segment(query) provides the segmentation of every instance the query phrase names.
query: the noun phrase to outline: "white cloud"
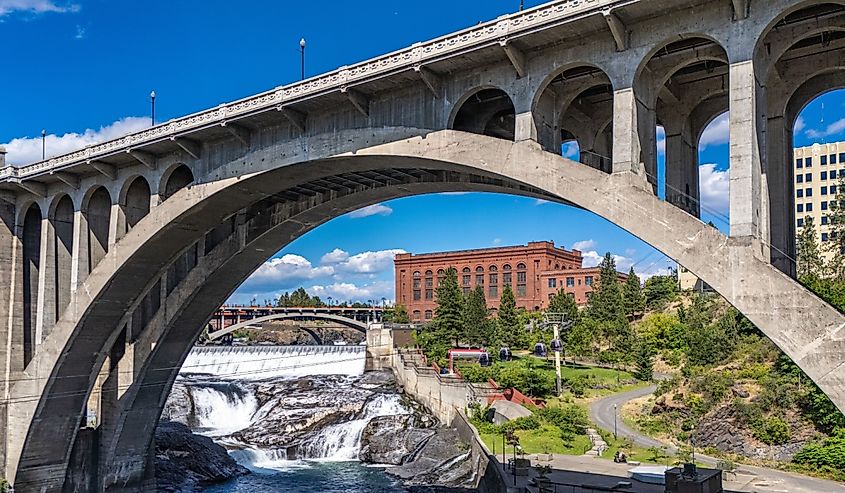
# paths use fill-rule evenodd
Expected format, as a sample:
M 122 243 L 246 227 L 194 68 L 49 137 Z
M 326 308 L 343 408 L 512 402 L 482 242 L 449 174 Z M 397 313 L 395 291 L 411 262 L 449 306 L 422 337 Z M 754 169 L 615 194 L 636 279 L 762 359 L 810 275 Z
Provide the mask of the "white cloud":
M 823 129 L 810 129 L 806 131 L 807 137 L 814 139 L 826 137 L 839 134 L 845 132 L 845 117 L 839 120 L 832 123 Z
M 320 263 L 324 265 L 331 265 L 338 264 L 345 261 L 349 258 L 349 253 L 339 248 L 335 248 L 334 250 L 323 255 L 321 259 Z
M 582 265 L 584 268 L 595 267 L 599 265 L 605 256 L 593 250 L 588 251 L 581 251 L 583 260 Z M 616 264 L 616 269 L 619 271 L 624 272 L 628 271 L 633 264 L 633 259 L 624 256 L 612 254 L 612 256 Z
M 381 272 L 392 268 L 395 255 L 405 253 L 405 250 L 399 249 L 388 249 L 390 250 L 372 251 L 368 251 L 350 256 L 345 260 L 337 263 L 335 269 L 338 274 L 346 273 L 355 274 L 371 274 Z
M 730 121 L 730 116 L 729 112 L 725 112 L 716 118 L 706 127 L 701 136 L 700 143 L 700 149 L 703 150 L 712 145 L 720 145 L 729 143 Z
M 362 218 L 377 215 L 386 216 L 390 215 L 394 211 L 390 207 L 380 203 L 365 207 L 350 213 L 348 217 L 355 218 Z
M 54 13 L 77 12 L 80 10 L 80 6 L 76 4 L 64 2 L 58 2 L 51 0 L 0 0 L 0 17 L 2 17 L 17 12 L 24 12 L 37 14 L 46 13 Z
M 573 160 L 578 160 L 580 156 L 580 151 L 579 144 L 575 141 L 569 141 L 563 143 L 561 147 L 561 152 L 563 157 Z
M 704 164 L 699 167 L 699 174 L 701 205 L 703 211 L 722 214 L 728 214 L 729 210 L 729 170 L 717 170 L 715 164 Z
M 50 134 L 46 135 L 45 144 L 47 157 L 61 155 L 75 151 L 91 145 L 121 137 L 127 134 L 141 130 L 150 126 L 150 118 L 142 117 L 126 117 L 98 130 L 88 129 L 81 133 L 67 133 L 61 136 Z M 33 163 L 41 160 L 42 154 L 42 140 L 40 136 L 17 138 L 4 145 L 7 151 L 7 163 L 17 166 Z
M 664 156 L 666 151 L 666 141 L 665 130 L 663 126 L 658 126 L 656 130 L 656 140 L 657 152 L 658 156 Z
M 574 250 L 582 251 L 586 251 L 595 248 L 597 244 L 597 242 L 591 239 L 587 240 L 584 240 L 573 243 L 572 248 Z
M 799 133 L 805 129 L 806 125 L 805 121 L 803 117 L 804 116 L 799 116 L 796 120 L 794 127 L 794 133 Z
M 500 238 L 494 238 L 492 242 L 493 245 L 501 245 L 503 240 Z
M 345 282 L 341 282 L 325 285 L 315 285 L 305 290 L 313 296 L 318 296 L 325 301 L 330 295 L 334 300 L 343 301 L 360 301 L 375 300 L 380 303 L 381 297 L 392 302 L 394 286 L 392 282 L 386 281 L 377 281 L 370 284 L 361 285 Z
M 535 199 L 534 204 L 535 206 L 539 206 L 548 204 L 552 203 L 550 201 L 543 199 Z
M 313 266 L 310 261 L 301 256 L 293 254 L 287 254 L 279 258 L 273 258 L 266 262 L 260 267 L 245 281 L 240 290 L 248 291 L 264 290 L 269 291 L 287 286 L 301 281 L 330 276 L 336 271 L 330 266 Z

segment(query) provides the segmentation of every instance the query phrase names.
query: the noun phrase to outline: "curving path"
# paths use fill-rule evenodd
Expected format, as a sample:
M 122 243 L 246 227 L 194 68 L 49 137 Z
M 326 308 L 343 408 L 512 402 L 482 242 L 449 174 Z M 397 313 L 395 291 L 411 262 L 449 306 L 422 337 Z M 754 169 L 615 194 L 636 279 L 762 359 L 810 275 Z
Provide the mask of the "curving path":
M 745 484 L 740 491 L 773 492 L 802 493 L 845 493 L 845 485 L 837 482 L 809 477 L 771 469 L 742 464 L 736 478 Z M 630 401 L 653 394 L 657 385 L 650 386 L 609 396 L 591 403 L 588 408 L 591 421 L 601 428 L 612 433 L 614 429 L 614 414 Z M 628 426 L 623 422 L 620 415 L 616 422 L 617 435 L 630 439 L 635 445 L 647 448 L 654 446 L 661 447 L 673 454 L 677 452 L 677 447 L 644 435 Z M 696 453 L 696 461 L 713 467 L 719 459 Z M 750 478 L 742 478 L 750 474 Z

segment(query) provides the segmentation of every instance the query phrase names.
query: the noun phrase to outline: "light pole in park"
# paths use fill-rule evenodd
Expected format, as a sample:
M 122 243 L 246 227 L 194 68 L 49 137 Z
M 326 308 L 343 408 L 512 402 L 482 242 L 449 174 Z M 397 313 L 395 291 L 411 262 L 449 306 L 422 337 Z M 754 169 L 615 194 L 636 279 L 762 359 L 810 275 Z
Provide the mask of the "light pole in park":
M 617 414 L 618 406 L 615 402 L 613 407 L 614 409 L 614 440 L 618 440 L 617 425 Z
M 42 160 L 46 160 L 46 130 L 42 129 L 41 133 L 42 141 Z
M 560 336 L 561 330 L 567 330 L 573 325 L 572 321 L 564 319 L 565 314 L 552 312 L 545 314 L 545 319 L 542 325 L 545 326 L 552 325 L 554 333 L 551 343 L 551 348 L 555 355 L 556 387 L 558 397 L 562 392 L 561 359 L 561 352 L 565 351 Z

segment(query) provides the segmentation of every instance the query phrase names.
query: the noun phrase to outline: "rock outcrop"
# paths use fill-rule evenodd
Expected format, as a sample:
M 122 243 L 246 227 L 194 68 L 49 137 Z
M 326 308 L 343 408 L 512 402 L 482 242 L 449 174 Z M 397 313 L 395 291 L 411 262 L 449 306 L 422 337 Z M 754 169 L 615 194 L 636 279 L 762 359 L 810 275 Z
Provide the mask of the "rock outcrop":
M 155 436 L 155 461 L 157 492 L 168 493 L 200 491 L 203 486 L 226 481 L 249 472 L 230 457 L 225 449 L 210 438 L 194 434 L 182 423 L 163 421 L 157 425 Z

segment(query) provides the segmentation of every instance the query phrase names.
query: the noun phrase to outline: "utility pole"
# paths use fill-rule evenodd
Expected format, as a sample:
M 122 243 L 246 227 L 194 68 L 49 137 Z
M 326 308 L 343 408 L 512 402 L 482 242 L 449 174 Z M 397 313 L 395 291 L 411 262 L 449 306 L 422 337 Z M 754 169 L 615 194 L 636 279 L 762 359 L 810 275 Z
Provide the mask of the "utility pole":
M 555 355 L 556 386 L 557 394 L 559 397 L 562 392 L 562 387 L 561 364 L 560 357 L 561 353 L 558 349 L 553 347 Z M 554 324 L 554 334 L 553 336 L 555 341 L 560 341 L 560 324 Z

